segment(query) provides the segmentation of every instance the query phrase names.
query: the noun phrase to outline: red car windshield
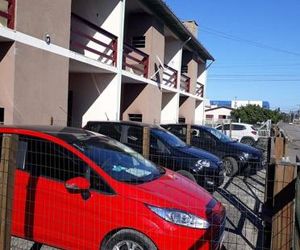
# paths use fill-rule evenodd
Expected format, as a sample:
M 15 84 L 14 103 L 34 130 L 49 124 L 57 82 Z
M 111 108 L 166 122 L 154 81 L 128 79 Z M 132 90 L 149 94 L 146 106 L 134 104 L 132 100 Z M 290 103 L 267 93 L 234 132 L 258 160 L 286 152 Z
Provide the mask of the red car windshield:
M 157 166 L 153 163 L 147 160 L 137 152 L 113 139 L 100 137 L 101 139 L 96 136 L 89 137 L 82 140 L 77 140 L 71 144 L 77 148 L 94 161 L 98 165 L 107 173 L 113 178 L 119 181 L 133 184 L 137 184 L 151 181 L 158 178 L 165 173 L 164 169 Z

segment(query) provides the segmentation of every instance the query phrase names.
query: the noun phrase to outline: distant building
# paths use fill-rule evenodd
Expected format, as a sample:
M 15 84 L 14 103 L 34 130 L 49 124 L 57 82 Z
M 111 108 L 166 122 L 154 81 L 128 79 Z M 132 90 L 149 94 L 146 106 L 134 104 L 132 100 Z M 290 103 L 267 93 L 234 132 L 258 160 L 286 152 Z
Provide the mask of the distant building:
M 231 120 L 231 113 L 233 109 L 233 108 L 230 107 L 220 106 L 219 107 L 209 108 L 205 110 L 205 117 L 206 121 L 205 123 L 209 125 L 209 124 L 212 125 L 221 123 L 225 123 Z
M 257 105 L 266 109 L 270 109 L 270 105 L 269 102 L 265 101 L 255 100 L 231 100 L 233 101 L 225 100 L 211 100 L 210 103 L 210 107 L 221 107 L 219 106 L 234 108 L 232 109 L 238 108 L 243 106 L 252 105 Z

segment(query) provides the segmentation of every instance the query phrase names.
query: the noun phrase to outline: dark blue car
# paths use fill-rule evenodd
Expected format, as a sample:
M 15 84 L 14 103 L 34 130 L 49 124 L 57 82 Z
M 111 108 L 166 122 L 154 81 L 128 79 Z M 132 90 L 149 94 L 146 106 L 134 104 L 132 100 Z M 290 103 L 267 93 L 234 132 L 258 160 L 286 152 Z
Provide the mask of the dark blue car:
M 212 191 L 223 183 L 225 173 L 222 162 L 218 157 L 208 152 L 195 147 L 189 146 L 180 139 L 165 129 L 157 125 L 151 125 L 142 123 L 132 122 L 91 121 L 84 127 L 86 129 L 110 136 L 115 139 L 132 148 L 137 152 L 142 153 L 143 143 L 143 128 L 148 127 L 150 131 L 150 146 L 149 159 L 159 165 L 170 169 L 183 175 L 207 189 L 208 191 Z
M 205 150 L 220 157 L 223 161 L 225 171 L 228 176 L 233 176 L 239 173 L 243 173 L 248 174 L 255 173 L 262 165 L 263 155 L 261 151 L 249 145 L 243 144 L 231 139 L 227 136 L 222 133 L 218 130 L 210 127 L 198 125 L 191 125 L 191 145 Z M 187 128 L 187 124 L 166 124 L 162 126 L 183 140 L 186 140 Z

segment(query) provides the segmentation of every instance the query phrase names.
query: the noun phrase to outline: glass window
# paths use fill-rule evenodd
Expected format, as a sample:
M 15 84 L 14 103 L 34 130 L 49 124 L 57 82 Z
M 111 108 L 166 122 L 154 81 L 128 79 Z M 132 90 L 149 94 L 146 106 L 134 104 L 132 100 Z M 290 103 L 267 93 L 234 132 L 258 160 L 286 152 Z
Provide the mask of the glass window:
M 145 159 L 139 154 L 128 147 L 115 140 L 108 138 L 102 138 L 95 136 L 73 142 L 72 145 L 78 148 L 86 155 L 94 161 L 100 167 L 108 174 L 113 178 L 119 181 L 134 184 L 142 183 L 150 181 L 160 177 L 165 171 L 151 162 Z
M 130 126 L 124 126 L 124 138 L 122 138 L 122 142 L 132 147 L 142 147 L 143 137 L 143 129 L 142 127 Z M 126 132 L 127 130 L 127 134 Z
M 33 137 L 20 136 L 20 141 L 23 148 L 27 150 L 26 156 L 26 160 L 24 170 L 29 171 L 32 175 L 37 176 L 43 176 L 48 178 L 55 179 L 61 181 L 65 181 L 75 177 L 79 177 L 80 176 L 85 177 L 86 172 L 88 168 L 86 164 L 82 160 L 72 153 L 64 148 L 52 142 Z
M 115 139 L 119 141 L 121 138 L 121 126 L 118 124 L 106 123 L 102 123 L 99 128 L 97 132 L 101 134 L 103 134 Z M 95 131 L 94 129 L 93 131 Z
M 241 125 L 239 125 L 233 124 L 232 126 L 232 130 L 238 130 L 238 131 L 246 129 L 245 126 Z
M 153 133 L 154 136 L 162 142 L 167 144 L 168 145 L 172 147 L 185 147 L 186 145 L 183 141 L 168 131 L 167 130 L 157 129 L 151 129 L 151 134 Z

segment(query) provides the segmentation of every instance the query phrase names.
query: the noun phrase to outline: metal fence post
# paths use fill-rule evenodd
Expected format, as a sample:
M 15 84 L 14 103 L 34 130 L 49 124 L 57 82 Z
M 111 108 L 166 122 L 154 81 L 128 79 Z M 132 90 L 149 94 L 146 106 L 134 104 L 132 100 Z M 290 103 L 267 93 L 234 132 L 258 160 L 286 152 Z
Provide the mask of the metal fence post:
M 16 159 L 18 140 L 18 135 L 4 135 L 2 142 L 2 147 L 0 167 L 0 217 L 0 249 L 10 249 L 11 231 L 12 206 L 14 181 L 14 176 L 16 165 Z

